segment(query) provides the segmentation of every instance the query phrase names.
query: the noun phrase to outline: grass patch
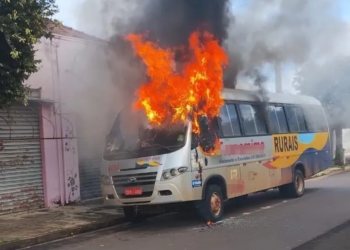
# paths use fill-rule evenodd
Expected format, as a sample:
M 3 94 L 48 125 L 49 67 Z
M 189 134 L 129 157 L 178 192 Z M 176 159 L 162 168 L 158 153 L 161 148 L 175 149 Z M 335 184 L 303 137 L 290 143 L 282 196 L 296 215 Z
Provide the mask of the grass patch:
M 4 244 L 12 242 L 13 242 L 21 240 L 19 238 L 15 238 L 11 239 L 0 238 L 0 244 Z
M 344 169 L 348 166 L 346 165 L 337 165 L 333 164 L 329 167 L 332 168 L 339 168 L 343 170 L 346 170 Z

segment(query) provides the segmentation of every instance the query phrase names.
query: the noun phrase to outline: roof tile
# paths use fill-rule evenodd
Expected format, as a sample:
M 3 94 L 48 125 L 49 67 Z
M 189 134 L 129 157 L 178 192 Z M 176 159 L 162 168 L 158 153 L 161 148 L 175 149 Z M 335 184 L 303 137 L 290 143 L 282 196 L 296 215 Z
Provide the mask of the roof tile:
M 104 40 L 96 37 L 74 29 L 70 27 L 63 25 L 61 25 L 59 26 L 54 27 L 52 32 L 57 35 L 67 36 L 70 37 L 82 39 L 91 41 L 102 42 L 107 42 Z

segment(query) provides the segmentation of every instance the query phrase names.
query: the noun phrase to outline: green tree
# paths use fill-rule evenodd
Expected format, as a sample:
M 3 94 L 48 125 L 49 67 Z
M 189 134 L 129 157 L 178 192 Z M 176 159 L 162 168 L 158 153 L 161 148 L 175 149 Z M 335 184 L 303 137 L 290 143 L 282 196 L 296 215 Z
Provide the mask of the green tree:
M 0 0 L 0 109 L 10 106 L 15 102 L 25 102 L 28 91 L 28 87 L 24 85 L 24 81 L 28 79 L 31 74 L 37 72 L 40 61 L 35 59 L 35 50 L 34 45 L 38 43 L 42 37 L 48 38 L 52 38 L 51 32 L 55 25 L 60 24 L 52 19 L 54 14 L 58 12 L 58 8 L 54 0 Z
M 331 131 L 335 130 L 336 142 L 336 146 L 335 165 L 344 165 L 343 154 L 342 129 L 350 127 L 350 117 L 348 113 L 350 110 L 350 57 L 337 57 L 322 63 L 306 63 L 297 73 L 295 79 L 295 85 L 302 95 L 303 94 L 313 96 L 322 102 L 324 108 L 327 115 L 329 126 Z

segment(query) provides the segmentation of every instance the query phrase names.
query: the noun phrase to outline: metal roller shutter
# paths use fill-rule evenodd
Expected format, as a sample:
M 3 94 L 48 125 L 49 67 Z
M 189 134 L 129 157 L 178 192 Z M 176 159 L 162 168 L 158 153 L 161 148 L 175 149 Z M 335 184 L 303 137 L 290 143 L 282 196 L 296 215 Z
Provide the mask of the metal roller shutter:
M 97 114 L 93 113 L 89 115 L 76 115 L 76 129 L 78 138 L 77 143 L 79 162 L 80 188 L 80 196 L 82 200 L 86 200 L 98 198 L 102 197 L 100 182 L 100 169 L 102 161 L 102 155 L 104 147 L 104 135 L 105 133 L 101 127 L 96 127 L 96 115 Z
M 0 214 L 12 212 L 16 212 L 40 208 L 44 206 L 43 191 L 41 151 L 39 125 L 39 117 L 37 107 L 31 106 L 27 107 L 23 106 L 16 106 L 6 111 L 0 111 Z
M 97 159 L 83 160 L 79 160 L 80 175 L 81 195 L 81 199 L 84 200 L 92 199 L 101 197 L 100 176 L 101 157 Z

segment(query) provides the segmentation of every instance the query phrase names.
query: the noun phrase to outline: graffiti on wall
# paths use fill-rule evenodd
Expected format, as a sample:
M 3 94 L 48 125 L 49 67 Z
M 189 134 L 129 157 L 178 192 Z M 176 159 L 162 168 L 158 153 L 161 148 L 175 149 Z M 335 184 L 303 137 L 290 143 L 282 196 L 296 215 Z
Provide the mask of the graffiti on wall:
M 77 148 L 77 140 L 75 134 L 75 130 L 73 120 L 71 117 L 69 120 L 62 120 L 63 143 L 64 170 L 65 176 L 65 202 L 70 203 L 75 202 L 80 200 L 80 187 L 79 170 Z

